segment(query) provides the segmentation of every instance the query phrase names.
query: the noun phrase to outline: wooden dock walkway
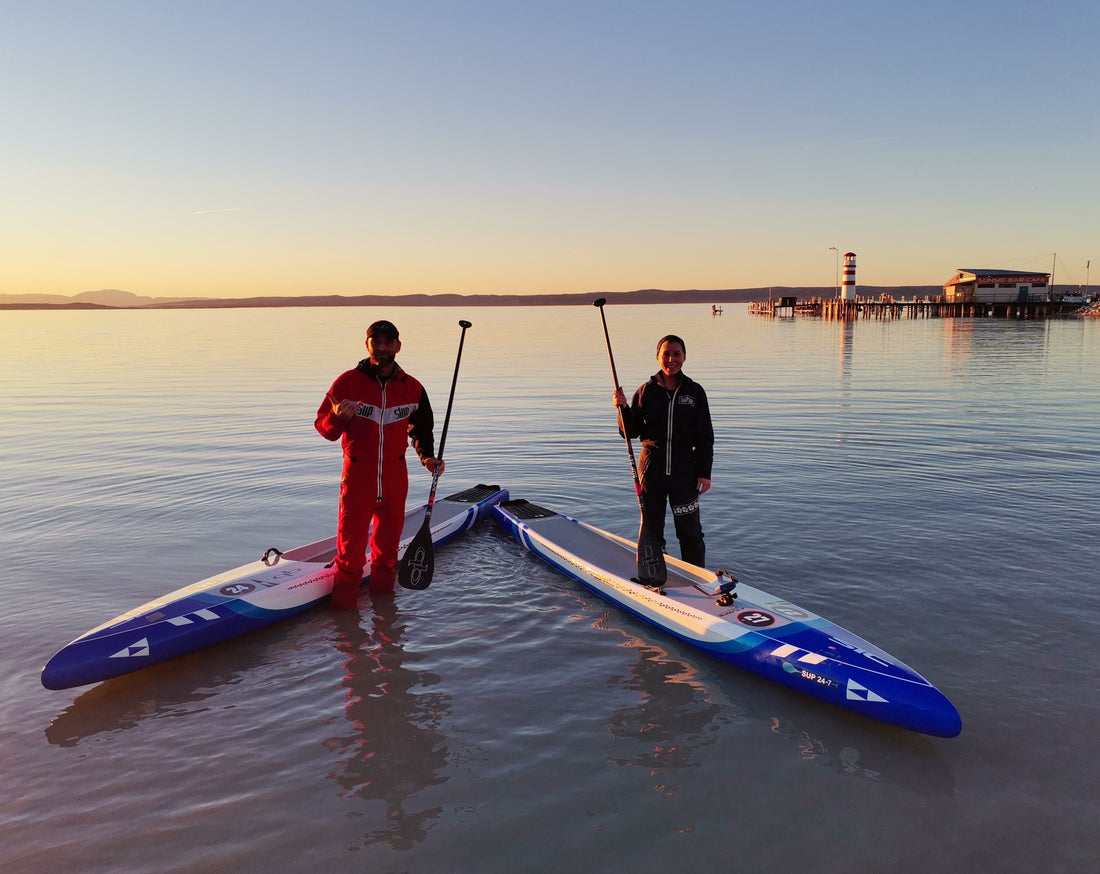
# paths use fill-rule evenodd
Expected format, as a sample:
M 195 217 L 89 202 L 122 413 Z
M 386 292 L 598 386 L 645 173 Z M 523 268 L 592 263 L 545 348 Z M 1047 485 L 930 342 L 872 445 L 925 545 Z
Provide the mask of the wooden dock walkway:
M 1043 319 L 1072 312 L 1080 308 L 1080 304 L 1066 304 L 1059 301 L 967 302 L 949 302 L 938 300 L 919 300 L 867 299 L 843 300 L 836 298 L 812 298 L 808 299 L 781 298 L 773 300 L 749 302 L 748 311 L 753 314 L 771 317 L 803 315 L 843 321 L 865 318 L 885 320 L 903 318 L 966 318 L 981 317 L 1027 319 Z

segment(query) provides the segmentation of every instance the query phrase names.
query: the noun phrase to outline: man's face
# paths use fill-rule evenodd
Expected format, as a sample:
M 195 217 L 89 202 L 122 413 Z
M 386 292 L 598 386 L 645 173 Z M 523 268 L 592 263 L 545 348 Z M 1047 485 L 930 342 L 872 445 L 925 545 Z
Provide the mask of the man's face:
M 375 366 L 385 367 L 393 363 L 396 355 L 401 349 L 400 341 L 387 334 L 382 333 L 370 337 L 365 341 L 370 360 Z

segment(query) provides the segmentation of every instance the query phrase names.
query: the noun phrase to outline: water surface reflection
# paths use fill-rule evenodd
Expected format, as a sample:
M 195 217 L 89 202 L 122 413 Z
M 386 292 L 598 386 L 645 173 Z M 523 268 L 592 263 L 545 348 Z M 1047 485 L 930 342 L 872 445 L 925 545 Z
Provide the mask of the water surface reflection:
M 722 706 L 710 700 L 706 686 L 697 679 L 694 671 L 688 664 L 671 659 L 666 651 L 635 638 L 631 645 L 637 649 L 638 660 L 630 669 L 631 677 L 618 682 L 641 695 L 640 703 L 616 709 L 608 719 L 608 730 L 616 740 L 630 742 L 631 752 L 610 752 L 608 760 L 618 765 L 634 765 L 647 769 L 654 780 L 654 790 L 665 795 L 673 795 L 679 788 L 678 774 L 684 769 L 698 767 L 700 763 L 693 761 L 698 748 L 716 742 L 717 733 L 713 724 L 722 715 Z
M 895 785 L 921 796 L 952 796 L 955 777 L 929 738 L 833 709 L 702 655 L 679 653 L 675 645 L 665 647 L 615 624 L 614 613 L 604 613 L 594 626 L 623 635 L 624 646 L 638 652 L 629 677 L 613 676 L 608 684 L 641 694 L 640 702 L 613 710 L 606 725 L 616 744 L 606 758 L 615 765 L 647 768 L 655 791 L 670 798 L 678 792 L 685 771 L 716 766 L 712 755 L 702 752 L 713 745 L 726 746 L 719 756 L 753 770 L 751 763 L 741 758 L 742 750 L 755 748 L 742 729 L 760 738 L 761 729 L 780 741 L 781 747 L 804 764 L 842 776 Z M 776 766 L 783 769 L 792 761 L 788 754 Z
M 375 600 L 372 613 L 361 616 L 354 612 L 335 615 L 337 649 L 343 654 L 346 732 L 326 740 L 326 747 L 341 756 L 340 766 L 329 776 L 339 784 L 341 797 L 354 797 L 383 803 L 385 824 L 367 830 L 358 845 L 362 847 L 383 843 L 402 851 L 424 840 L 433 822 L 441 816 L 441 806 L 418 806 L 415 797 L 424 789 L 447 781 L 441 773 L 447 765 L 447 739 L 438 726 L 452 709 L 448 695 L 427 691 L 441 680 L 433 672 L 413 670 L 406 665 L 416 657 L 407 654 L 401 641 L 404 628 L 394 598 Z

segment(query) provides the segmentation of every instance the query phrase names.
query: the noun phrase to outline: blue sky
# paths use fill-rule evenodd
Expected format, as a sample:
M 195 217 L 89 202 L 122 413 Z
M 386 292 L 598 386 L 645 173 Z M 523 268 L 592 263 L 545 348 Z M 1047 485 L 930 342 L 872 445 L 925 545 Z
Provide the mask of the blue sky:
M 1089 2 L 922 2 L 646 2 L 480 2 L 312 2 L 0 0 L 0 105 L 6 134 L 0 140 L 0 293 L 71 293 L 114 287 L 153 297 L 393 293 L 530 293 L 834 284 L 837 249 L 857 252 L 860 285 L 939 285 L 961 266 L 1049 270 L 1057 252 L 1056 282 L 1084 283 L 1086 262 L 1100 251 L 1100 96 L 1097 56 L 1100 4 Z

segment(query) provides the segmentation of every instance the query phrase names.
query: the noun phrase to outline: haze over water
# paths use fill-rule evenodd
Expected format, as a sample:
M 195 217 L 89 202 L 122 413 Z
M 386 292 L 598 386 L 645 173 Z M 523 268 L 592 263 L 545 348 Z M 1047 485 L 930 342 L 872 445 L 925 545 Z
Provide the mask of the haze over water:
M 619 378 L 629 392 L 655 370 L 655 339 L 673 331 L 687 340 L 685 371 L 708 389 L 718 434 L 714 486 L 702 501 L 710 564 L 838 622 L 910 664 L 947 694 L 964 718 L 959 739 L 932 739 L 863 720 L 741 673 L 627 617 L 525 553 L 490 522 L 438 550 L 435 580 L 427 592 L 400 591 L 392 607 L 376 613 L 364 595 L 358 617 L 318 609 L 237 641 L 96 686 L 50 693 L 37 676 L 52 652 L 91 627 L 168 591 L 255 559 L 270 545 L 286 549 L 333 532 L 340 450 L 312 430 L 313 412 L 334 376 L 363 357 L 362 332 L 372 319 L 390 317 L 402 331 L 401 364 L 428 386 L 441 428 L 463 318 L 469 321 L 439 493 L 486 481 L 628 537 L 637 531 L 637 509 L 625 447 L 617 434 L 600 315 L 590 307 L 447 309 L 311 309 L 0 313 L 0 554 L 4 559 L 0 747 L 8 789 L 0 802 L 0 865 L 15 872 L 269 870 L 508 872 L 570 870 L 652 872 L 706 865 L 725 871 L 1087 871 L 1100 855 L 1091 731 L 1097 720 L 1100 404 L 1094 386 L 1100 335 L 1096 321 L 917 320 L 838 322 L 750 317 L 739 305 L 714 318 L 706 306 L 607 307 Z M 414 470 L 409 502 L 426 500 L 431 478 Z

